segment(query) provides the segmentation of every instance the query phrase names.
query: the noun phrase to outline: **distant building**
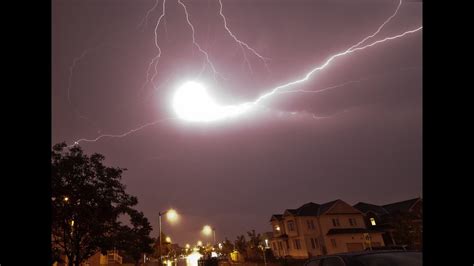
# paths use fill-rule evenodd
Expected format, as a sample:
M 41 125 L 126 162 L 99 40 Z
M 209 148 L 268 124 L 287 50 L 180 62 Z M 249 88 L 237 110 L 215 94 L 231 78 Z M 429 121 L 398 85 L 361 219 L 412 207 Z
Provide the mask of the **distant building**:
M 106 255 L 101 254 L 101 252 L 97 252 L 82 263 L 81 262 L 81 266 L 102 266 L 109 265 L 107 266 L 123 265 L 122 262 L 122 256 L 120 256 L 118 251 L 116 250 L 111 250 L 113 251 L 108 251 Z M 53 266 L 64 266 L 68 265 L 68 259 L 65 255 L 60 258 L 64 261 L 61 263 L 55 262 L 54 261 Z
M 367 227 L 376 229 L 384 232 L 383 237 L 387 245 L 406 245 L 410 248 L 421 250 L 422 248 L 422 198 L 415 198 L 408 200 L 402 201 L 384 205 L 377 205 L 361 202 L 354 205 L 354 207 L 364 213 L 366 217 L 366 223 Z M 405 236 L 410 235 L 402 240 L 397 241 L 398 235 Z M 400 230 L 405 230 L 405 232 L 400 232 Z
M 311 202 L 303 205 L 296 209 L 286 209 L 283 214 L 276 214 L 272 216 L 270 221 L 273 229 L 273 237 L 270 242 L 274 256 L 279 257 L 283 257 L 290 256 L 294 258 L 306 258 L 315 256 L 363 250 L 384 245 L 381 232 L 377 230 L 368 229 L 364 220 L 364 215 L 362 212 L 343 201 L 338 199 L 324 204 L 319 204 Z

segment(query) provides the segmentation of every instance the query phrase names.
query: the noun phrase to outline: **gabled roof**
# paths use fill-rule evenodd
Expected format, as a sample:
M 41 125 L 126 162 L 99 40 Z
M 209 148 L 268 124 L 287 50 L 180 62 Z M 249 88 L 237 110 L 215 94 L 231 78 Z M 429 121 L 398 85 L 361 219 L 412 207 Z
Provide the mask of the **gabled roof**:
M 296 215 L 297 211 L 297 209 L 286 209 L 283 215 L 288 215 L 288 214 L 292 215 Z
M 338 202 L 342 202 L 342 200 L 338 199 L 336 200 L 321 204 L 313 203 L 315 202 L 310 202 L 303 205 L 296 209 L 286 209 L 283 215 L 283 216 L 287 215 L 300 216 L 318 216 L 323 214 L 327 211 Z M 272 220 L 274 216 L 276 220 L 275 214 L 272 218 Z
M 271 217 L 270 221 L 276 220 L 281 221 L 283 219 L 283 215 L 281 214 L 275 214 Z
M 319 210 L 318 215 L 324 214 L 327 211 L 337 202 L 343 200 L 337 199 L 336 200 L 325 203 L 321 205 Z
M 356 203 L 353 207 L 359 210 L 364 213 L 370 212 L 374 212 L 375 214 L 380 215 L 388 214 L 396 212 L 409 212 L 412 207 L 419 201 L 422 199 L 420 198 L 415 198 L 413 199 L 407 200 L 393 203 L 384 205 L 376 205 L 362 202 Z
M 312 202 L 310 202 L 301 206 L 297 209 L 296 210 L 296 215 L 301 216 L 314 216 L 318 215 L 318 212 L 320 208 L 320 205 Z
M 353 207 L 364 213 L 372 212 L 378 215 L 388 214 L 387 210 L 386 210 L 382 207 L 377 205 L 361 202 L 358 203 L 353 206 Z
M 409 212 L 410 210 L 421 198 L 416 198 L 412 199 L 399 202 L 397 202 L 381 206 L 390 213 L 399 212 Z

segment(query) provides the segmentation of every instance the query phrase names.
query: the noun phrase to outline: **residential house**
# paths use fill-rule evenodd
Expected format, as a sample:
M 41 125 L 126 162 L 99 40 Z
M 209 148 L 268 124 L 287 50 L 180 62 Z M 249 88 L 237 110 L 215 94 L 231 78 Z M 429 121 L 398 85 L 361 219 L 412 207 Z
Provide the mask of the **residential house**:
M 306 258 L 315 256 L 363 250 L 378 246 L 385 246 L 382 237 L 382 232 L 375 230 L 368 229 L 364 221 L 364 214 L 360 211 L 340 199 L 322 204 L 310 202 L 296 209 L 286 209 L 283 214 L 276 214 L 272 216 L 270 221 L 272 225 L 274 235 L 271 241 L 271 246 L 274 256 L 279 257 Z
M 382 205 L 378 205 L 361 202 L 354 205 L 354 207 L 364 213 L 366 217 L 366 223 L 367 227 L 376 229 L 384 232 L 383 237 L 387 245 L 406 245 L 411 248 L 421 250 L 422 248 L 422 198 L 415 198 L 413 199 Z M 409 235 L 411 237 L 400 239 L 400 235 L 404 236 Z M 404 225 L 406 229 L 406 232 L 400 232 L 400 230 L 404 230 Z

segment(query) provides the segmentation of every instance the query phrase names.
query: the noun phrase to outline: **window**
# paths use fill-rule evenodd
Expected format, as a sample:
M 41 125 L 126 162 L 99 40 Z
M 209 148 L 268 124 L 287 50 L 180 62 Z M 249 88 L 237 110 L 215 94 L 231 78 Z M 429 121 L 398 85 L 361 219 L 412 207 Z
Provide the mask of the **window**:
M 313 221 L 314 220 L 307 220 L 307 228 L 310 230 L 314 230 L 315 228 Z
M 310 238 L 311 245 L 312 249 L 315 249 L 316 248 L 314 239 L 312 238 Z
M 290 231 L 294 231 L 295 230 L 294 225 L 294 221 L 288 221 L 287 224 L 289 232 Z
M 338 218 L 333 218 L 332 220 L 333 226 L 338 227 L 336 226 L 340 226 L 340 223 Z
M 279 250 L 283 250 L 282 242 L 280 240 L 278 243 L 278 248 Z
M 279 233 L 281 229 L 279 225 L 277 225 L 274 227 L 276 232 Z
M 301 241 L 299 239 L 295 239 L 294 241 L 294 245 L 295 249 L 299 250 L 300 248 L 301 250 Z
M 290 249 L 289 242 L 288 240 L 285 241 L 286 245 L 286 248 L 289 249 Z
M 349 222 L 351 226 L 356 226 L 357 224 L 356 219 L 354 218 L 349 218 Z
M 337 247 L 337 244 L 335 239 L 331 239 L 332 246 L 335 248 Z
M 273 250 L 277 250 L 277 246 L 275 242 L 273 242 L 272 245 L 273 246 Z
M 371 217 L 370 220 L 372 226 L 375 226 L 376 224 L 375 218 Z

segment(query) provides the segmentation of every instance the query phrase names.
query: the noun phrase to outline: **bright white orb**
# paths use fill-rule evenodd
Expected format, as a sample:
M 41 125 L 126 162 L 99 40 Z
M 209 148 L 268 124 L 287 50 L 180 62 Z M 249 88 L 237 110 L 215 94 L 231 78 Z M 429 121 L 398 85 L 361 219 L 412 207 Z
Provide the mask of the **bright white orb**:
M 231 105 L 227 106 L 219 106 L 207 92 L 206 88 L 199 83 L 193 81 L 189 81 L 180 86 L 174 96 L 172 102 L 172 106 L 178 117 L 184 120 L 196 122 L 208 122 L 230 117 L 240 114 L 249 108 L 248 105 L 239 105 L 235 106 Z
M 217 106 L 213 100 L 208 94 L 205 87 L 200 84 L 196 82 L 185 82 L 181 87 L 180 86 L 174 96 L 173 101 L 173 107 L 175 111 L 179 117 L 185 120 L 192 121 L 211 121 L 216 119 L 216 112 Z

